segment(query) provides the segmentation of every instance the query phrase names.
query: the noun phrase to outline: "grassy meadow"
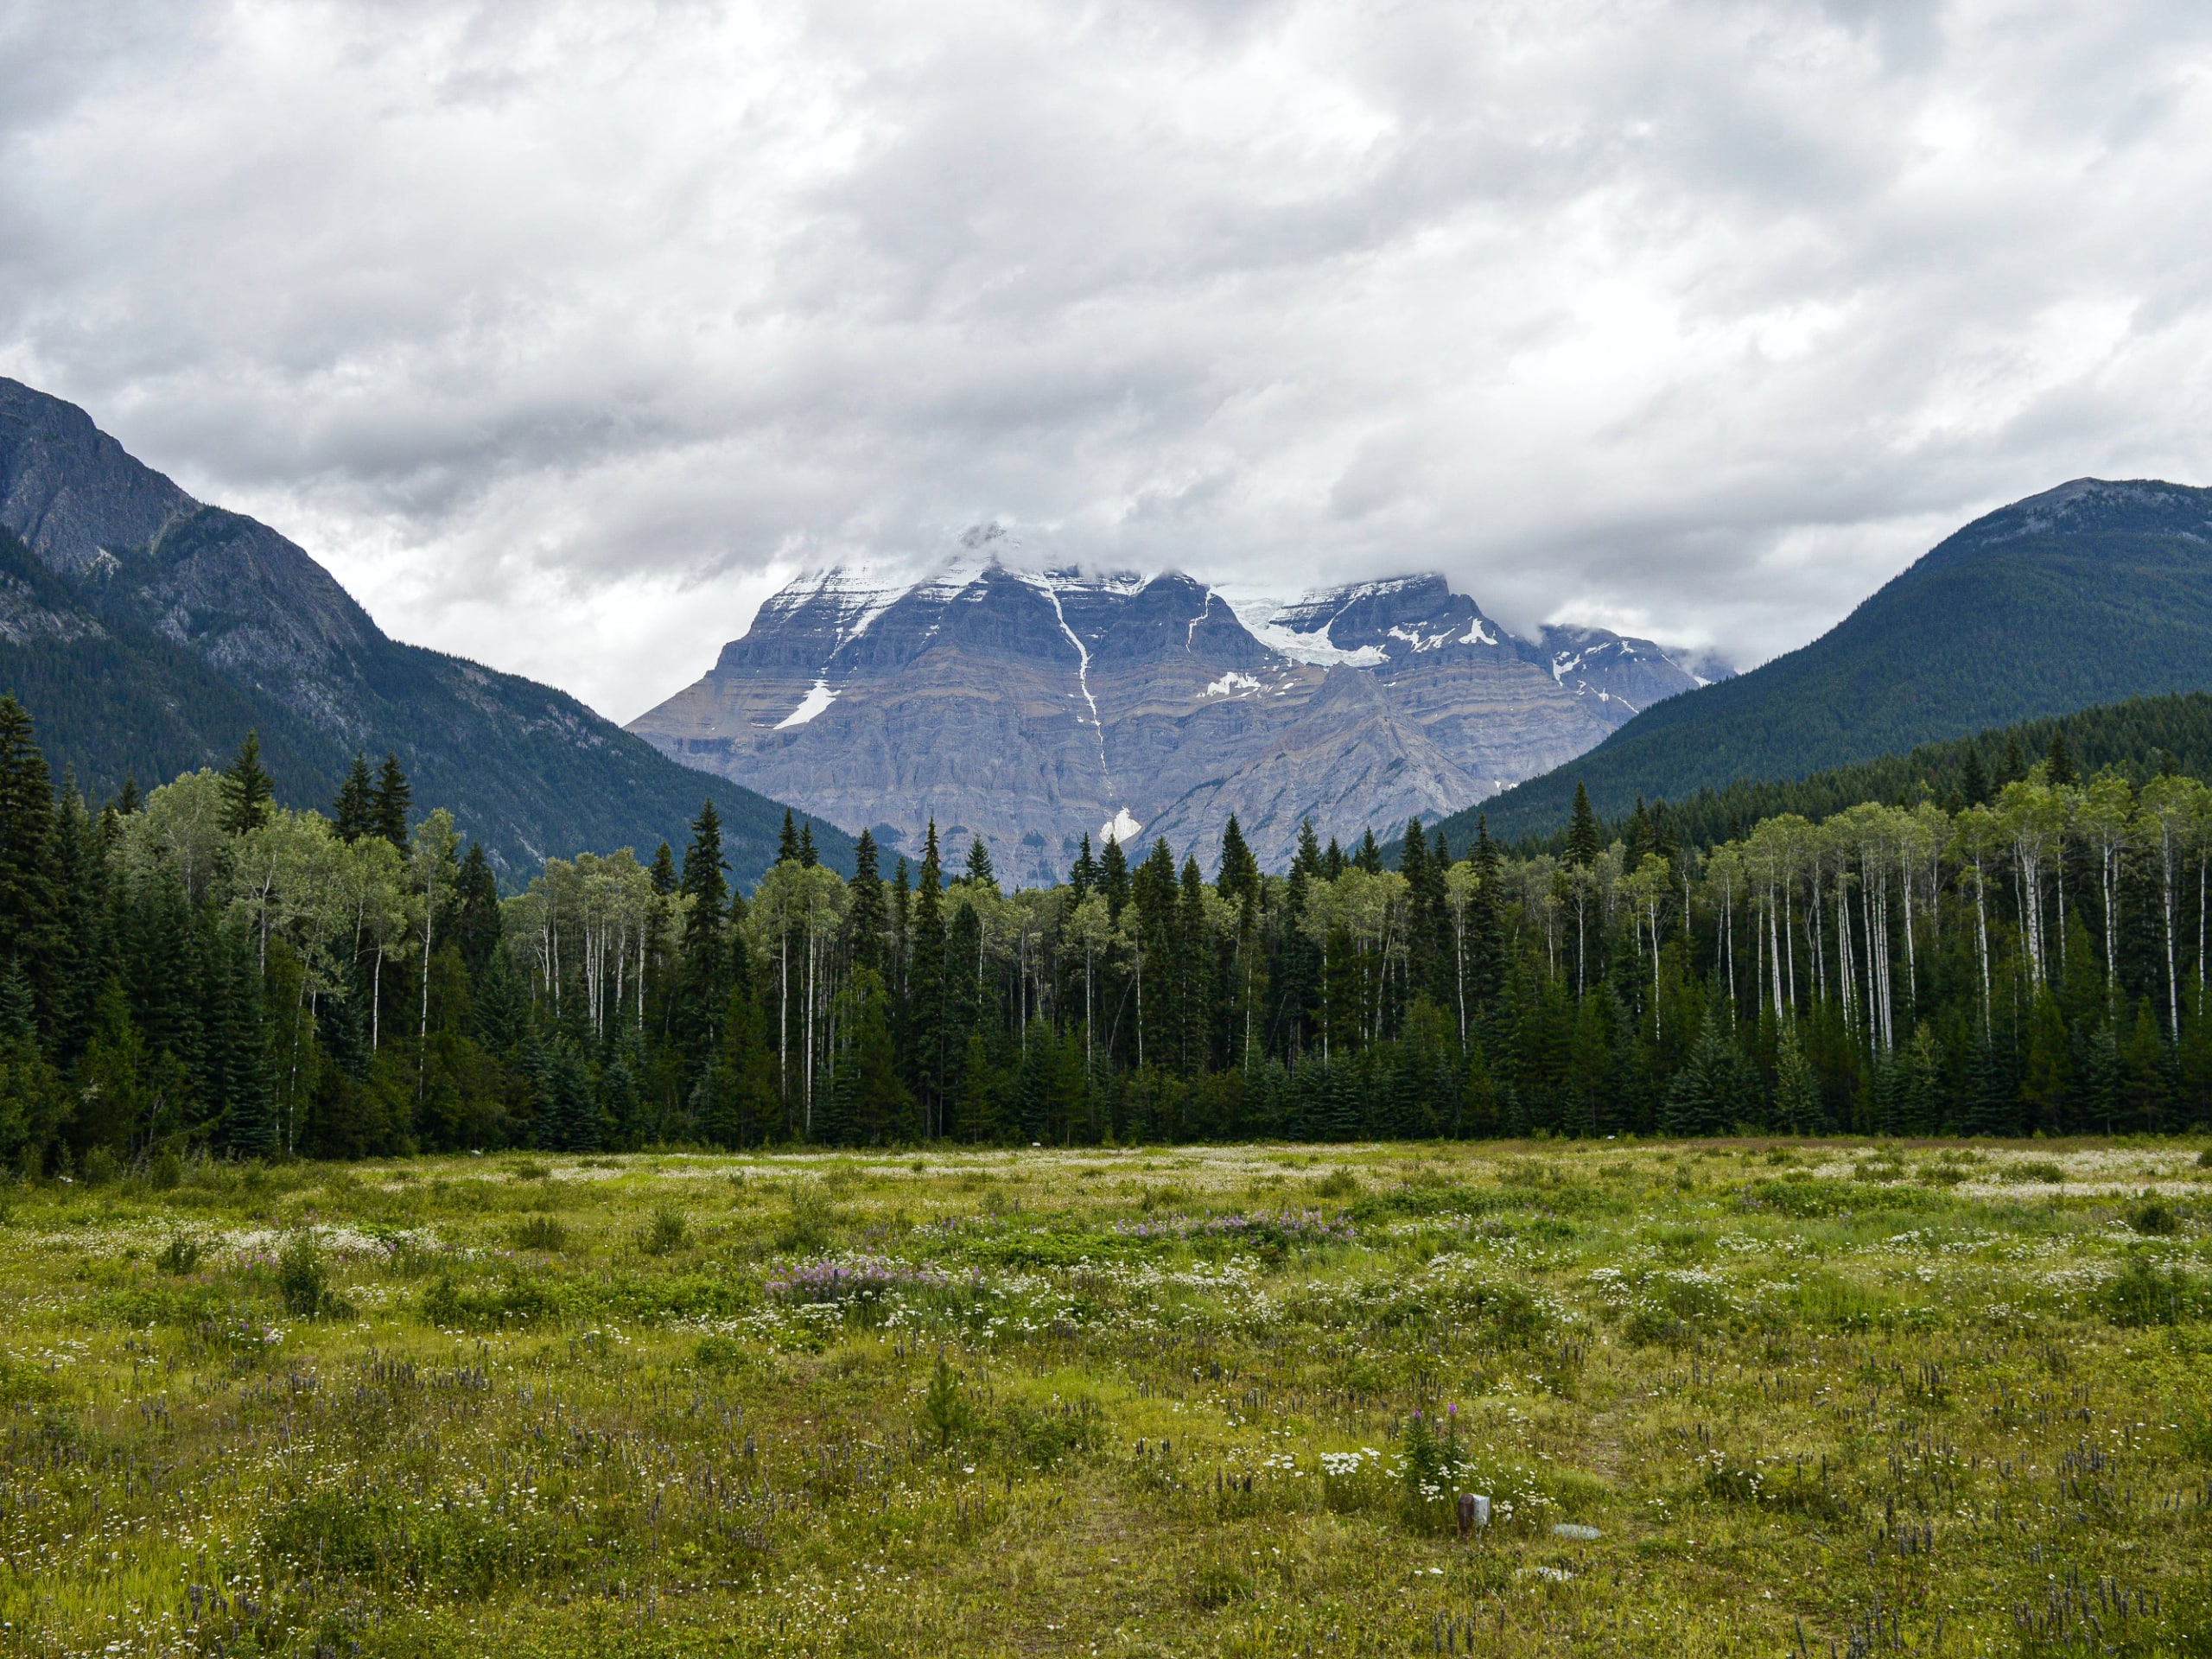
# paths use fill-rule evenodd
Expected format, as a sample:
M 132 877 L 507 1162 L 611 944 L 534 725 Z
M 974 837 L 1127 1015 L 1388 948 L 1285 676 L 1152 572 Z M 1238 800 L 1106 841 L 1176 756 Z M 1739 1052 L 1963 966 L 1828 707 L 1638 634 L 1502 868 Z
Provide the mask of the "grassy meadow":
M 741 1156 L 466 1157 L 347 1165 L 162 1164 L 127 1179 L 9 1188 L 0 1227 L 0 1649 L 49 1655 L 1268 1654 L 2212 1654 L 2212 1155 L 2191 1141 L 1990 1143 L 1606 1142 Z M 1460 1535 L 1461 1493 L 1490 1498 L 1490 1523 Z

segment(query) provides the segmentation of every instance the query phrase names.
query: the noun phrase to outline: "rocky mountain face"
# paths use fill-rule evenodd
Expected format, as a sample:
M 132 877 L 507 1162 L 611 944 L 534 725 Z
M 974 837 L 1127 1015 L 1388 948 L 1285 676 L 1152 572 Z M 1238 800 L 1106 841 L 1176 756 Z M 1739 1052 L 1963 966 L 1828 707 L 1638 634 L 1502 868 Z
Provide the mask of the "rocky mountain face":
M 1306 817 L 1325 842 L 1442 816 L 1586 751 L 1643 707 L 1699 683 L 1649 642 L 1579 628 L 1521 640 L 1433 575 L 1338 588 L 1287 604 L 1242 604 L 1183 574 L 1102 575 L 1024 566 L 990 531 L 971 532 L 961 559 L 918 583 L 880 585 L 842 569 L 803 577 L 769 601 L 704 677 L 630 724 L 674 759 L 728 776 L 913 853 L 932 818 L 954 855 L 974 834 L 986 838 L 1002 876 L 1039 883 L 1063 875 L 1083 834 L 1136 842 L 1157 835 L 1209 859 L 1232 811 L 1265 864 L 1286 864 Z
M 194 766 L 226 764 L 250 727 L 257 729 L 283 799 L 326 806 L 353 753 L 397 752 L 412 776 L 419 804 L 448 806 L 506 877 L 521 877 L 542 856 L 632 845 L 645 857 L 664 838 L 680 847 L 688 820 L 710 794 L 725 817 L 733 870 L 749 876 L 771 861 L 783 809 L 738 785 L 682 767 L 559 690 L 389 639 L 334 578 L 299 546 L 259 522 L 200 503 L 130 455 L 81 409 L 0 378 L 0 684 L 29 706 L 48 757 L 97 796 L 112 792 L 128 773 L 149 787 Z M 824 822 L 816 837 L 832 861 L 849 861 L 849 839 Z

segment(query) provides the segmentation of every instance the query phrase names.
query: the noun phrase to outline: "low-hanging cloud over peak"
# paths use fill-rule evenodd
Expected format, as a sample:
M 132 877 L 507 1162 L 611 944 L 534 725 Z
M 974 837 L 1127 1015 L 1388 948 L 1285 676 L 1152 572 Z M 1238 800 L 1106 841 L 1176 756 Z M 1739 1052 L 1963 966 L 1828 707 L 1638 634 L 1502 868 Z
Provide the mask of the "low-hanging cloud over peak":
M 266 517 L 330 564 L 393 632 L 553 680 L 623 718 L 697 674 L 766 592 L 809 563 L 935 558 L 971 524 L 1006 523 L 1040 556 L 1280 588 L 1433 568 L 1508 620 L 1584 620 L 1758 658 L 1808 639 L 1966 516 L 2081 474 L 2205 480 L 2212 15 L 2186 5 L 1759 4 L 896 6 L 126 3 L 92 9 L 29 0 L 0 25 L 0 370 L 71 398 L 194 493 Z

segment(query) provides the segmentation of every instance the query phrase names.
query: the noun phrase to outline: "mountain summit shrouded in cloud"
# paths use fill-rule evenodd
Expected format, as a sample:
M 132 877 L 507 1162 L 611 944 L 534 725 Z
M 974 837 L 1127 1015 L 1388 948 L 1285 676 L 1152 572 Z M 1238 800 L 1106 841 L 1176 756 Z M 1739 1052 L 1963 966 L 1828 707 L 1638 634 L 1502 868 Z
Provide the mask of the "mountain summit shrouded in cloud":
M 1433 574 L 1336 587 L 1288 603 L 1230 599 L 1182 572 L 1098 574 L 1021 565 L 1016 540 L 968 536 L 958 557 L 919 580 L 886 582 L 837 569 L 801 578 L 769 600 L 703 678 L 632 722 L 631 729 L 682 761 L 718 772 L 912 852 L 932 820 L 953 848 L 983 836 L 1002 874 L 1036 884 L 1059 879 L 1084 836 L 1155 837 L 1209 858 L 1233 812 L 1264 865 L 1287 864 L 1303 820 L 1344 842 L 1452 811 L 1587 750 L 1641 709 L 1697 683 L 1651 643 L 1580 628 L 1521 639 Z
M 1751 663 L 1809 640 L 1952 525 L 2060 478 L 2206 475 L 2212 11 L 2145 1 L 2037 12 L 1957 4 L 1191 6 L 491 8 L 467 0 L 302 11 L 189 0 L 23 1 L 0 29 L 0 371 L 83 404 L 191 492 L 289 528 L 395 633 L 562 685 L 623 719 L 658 702 L 800 569 L 896 557 L 989 515 L 1049 532 L 1062 556 L 1103 568 L 1181 569 L 1276 593 L 1433 569 L 1521 632 L 1565 620 L 1713 646 Z

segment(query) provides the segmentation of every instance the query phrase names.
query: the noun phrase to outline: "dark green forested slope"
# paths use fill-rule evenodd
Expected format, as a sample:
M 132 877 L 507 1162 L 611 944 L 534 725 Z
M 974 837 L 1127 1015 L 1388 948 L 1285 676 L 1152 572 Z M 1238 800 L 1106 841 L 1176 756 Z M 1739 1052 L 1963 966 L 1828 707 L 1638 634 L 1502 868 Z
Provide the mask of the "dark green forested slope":
M 1964 804 L 1985 804 L 2034 763 L 2057 755 L 2081 779 L 2111 767 L 2137 786 L 2162 773 L 2178 773 L 2212 783 L 2212 693 L 2196 692 L 2100 705 L 2069 715 L 2018 723 L 1792 780 L 1743 780 L 1718 790 L 1704 789 L 1681 800 L 1646 803 L 1662 810 L 1666 835 L 1678 844 L 1704 849 L 1740 836 L 1763 818 L 1793 813 L 1817 821 L 1868 800 L 1906 806 L 1928 799 L 1953 810 Z M 1517 853 L 1560 852 L 1567 839 L 1565 830 L 1516 841 Z M 1630 838 L 1632 811 L 1601 822 L 1601 839 Z M 1385 856 L 1398 855 L 1394 842 Z
M 2000 725 L 2147 695 L 2212 688 L 2212 491 L 2152 481 L 2116 483 L 2084 479 L 2004 508 L 1963 528 L 1886 585 L 1821 639 L 1744 676 L 1656 704 L 1579 760 L 1482 804 L 1494 836 L 1548 835 L 1565 823 L 1580 780 L 1603 817 L 1626 814 L 1637 798 L 1678 799 L 1744 779 L 1786 779 Z M 1476 808 L 1443 825 L 1456 845 L 1472 835 Z
M 32 713 L 57 774 L 66 766 L 95 801 L 115 795 L 128 777 L 146 789 L 190 770 L 226 765 L 249 728 L 259 732 L 264 758 L 286 804 L 327 807 L 357 746 L 374 759 L 395 751 L 415 780 L 419 802 L 452 806 L 462 834 L 482 842 L 496 869 L 524 874 L 544 856 L 632 845 L 645 857 L 664 839 L 680 846 L 703 799 L 715 800 L 734 873 L 749 880 L 772 862 L 785 808 L 752 791 L 672 762 L 559 691 L 426 650 L 375 637 L 358 654 L 360 681 L 347 700 L 348 730 L 334 732 L 256 683 L 228 676 L 134 614 L 129 594 L 77 588 L 45 568 L 14 536 L 0 527 L 0 690 L 15 694 Z M 816 843 L 829 863 L 851 868 L 851 839 L 833 825 L 812 820 Z

